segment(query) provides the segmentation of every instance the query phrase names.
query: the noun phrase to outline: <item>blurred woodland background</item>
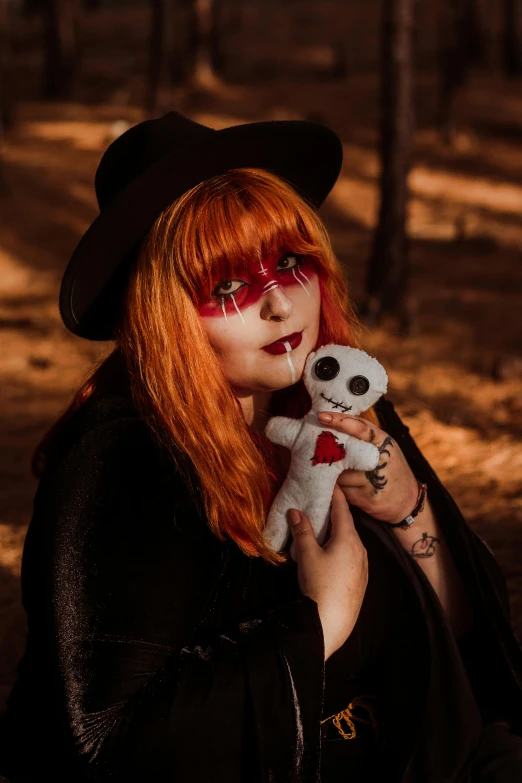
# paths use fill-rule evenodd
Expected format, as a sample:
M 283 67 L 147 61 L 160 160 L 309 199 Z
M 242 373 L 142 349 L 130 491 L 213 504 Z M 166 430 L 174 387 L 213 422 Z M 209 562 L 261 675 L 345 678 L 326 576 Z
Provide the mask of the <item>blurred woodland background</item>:
M 106 146 L 133 123 L 175 109 L 216 128 L 263 119 L 310 119 L 330 125 L 342 138 L 345 152 L 344 172 L 322 211 L 365 325 L 364 347 L 384 363 L 390 375 L 390 394 L 419 444 L 476 531 L 488 541 L 507 575 L 516 630 L 522 633 L 522 395 L 522 0 L 28 0 L 0 0 L 0 443 L 0 712 L 14 677 L 26 632 L 19 582 L 21 552 L 37 483 L 28 470 L 30 454 L 43 433 L 62 411 L 90 367 L 112 349 L 112 344 L 92 343 L 69 335 L 59 317 L 57 303 L 60 277 L 79 238 L 98 212 L 93 185 L 94 171 Z

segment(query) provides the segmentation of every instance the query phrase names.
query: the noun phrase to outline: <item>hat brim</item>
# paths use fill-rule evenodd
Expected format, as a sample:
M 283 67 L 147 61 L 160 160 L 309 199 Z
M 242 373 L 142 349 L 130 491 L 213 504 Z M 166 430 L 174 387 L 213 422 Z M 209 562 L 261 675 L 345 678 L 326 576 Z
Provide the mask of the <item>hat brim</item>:
M 112 340 L 117 292 L 121 291 L 128 270 L 125 262 L 164 209 L 192 187 L 209 178 L 235 168 L 252 167 L 270 171 L 286 180 L 301 196 L 315 207 L 320 206 L 337 180 L 342 164 L 342 145 L 337 135 L 325 126 L 305 121 L 291 120 L 245 124 L 214 131 L 208 139 L 163 157 L 127 186 L 98 216 L 84 234 L 73 253 L 63 275 L 59 298 L 59 310 L 64 324 L 72 333 L 90 340 Z

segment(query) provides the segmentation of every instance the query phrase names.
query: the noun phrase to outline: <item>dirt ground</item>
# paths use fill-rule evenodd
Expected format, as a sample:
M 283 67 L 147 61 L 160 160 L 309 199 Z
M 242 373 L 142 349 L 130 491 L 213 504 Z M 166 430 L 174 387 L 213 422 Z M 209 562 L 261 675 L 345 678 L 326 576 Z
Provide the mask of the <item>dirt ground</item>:
M 522 85 L 476 77 L 458 104 L 458 133 L 454 148 L 444 148 L 431 124 L 434 88 L 430 80 L 418 83 L 419 116 L 413 173 L 410 223 L 417 318 L 413 335 L 404 338 L 390 323 L 365 334 L 365 348 L 385 364 L 390 376 L 389 397 L 394 400 L 420 446 L 460 506 L 471 526 L 490 543 L 507 576 L 516 630 L 522 635 L 522 394 L 522 221 Z M 1 466 L 0 489 L 0 712 L 14 677 L 17 661 L 24 645 L 25 623 L 19 584 L 21 552 L 37 483 L 28 472 L 29 455 L 43 432 L 61 412 L 94 360 L 106 354 L 112 345 L 90 343 L 70 335 L 60 321 L 56 302 L 61 274 L 76 243 L 97 212 L 93 186 L 94 171 L 103 150 L 115 135 L 144 116 L 127 95 L 100 105 L 80 100 L 72 104 L 48 104 L 27 101 L 20 106 L 18 128 L 7 138 L 3 153 L 6 192 L 0 196 L 0 372 Z M 360 293 L 376 215 L 378 160 L 376 155 L 377 83 L 375 77 L 361 75 L 336 84 L 283 80 L 269 85 L 218 87 L 208 94 L 176 90 L 171 106 L 215 127 L 260 119 L 313 118 L 331 125 L 341 136 L 346 147 L 343 173 L 323 212 L 339 257 L 344 263 L 356 298 Z

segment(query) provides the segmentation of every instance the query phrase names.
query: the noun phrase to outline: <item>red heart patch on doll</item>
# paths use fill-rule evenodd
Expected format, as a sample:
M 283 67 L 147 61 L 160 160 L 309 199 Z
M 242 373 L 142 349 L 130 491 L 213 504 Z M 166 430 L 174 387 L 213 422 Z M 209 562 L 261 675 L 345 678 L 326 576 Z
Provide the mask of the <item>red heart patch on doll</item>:
M 316 442 L 314 455 L 311 459 L 313 466 L 320 464 L 330 464 L 342 460 L 346 455 L 346 451 L 344 445 L 338 441 L 337 437 L 332 432 L 326 431 L 322 431 L 318 437 Z

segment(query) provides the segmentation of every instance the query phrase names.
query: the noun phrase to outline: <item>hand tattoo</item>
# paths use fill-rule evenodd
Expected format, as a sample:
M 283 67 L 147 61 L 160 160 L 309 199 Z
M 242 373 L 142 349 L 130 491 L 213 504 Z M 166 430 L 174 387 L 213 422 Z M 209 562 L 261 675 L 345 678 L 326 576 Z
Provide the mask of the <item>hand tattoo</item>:
M 439 539 L 424 532 L 421 539 L 420 539 L 413 544 L 411 551 L 411 556 L 416 559 L 432 557 L 435 553 L 435 543 L 439 543 Z
M 380 462 L 375 468 L 370 471 L 366 471 L 365 474 L 374 489 L 374 494 L 383 489 L 388 482 L 386 478 L 378 473 L 378 471 L 384 469 L 388 463 L 387 461 L 385 462 Z M 383 442 L 378 448 L 379 454 L 387 454 L 389 458 L 392 453 L 385 447 L 393 445 L 393 439 L 388 435 Z

